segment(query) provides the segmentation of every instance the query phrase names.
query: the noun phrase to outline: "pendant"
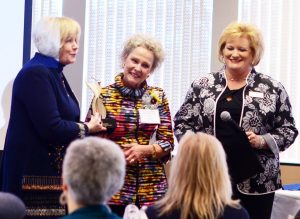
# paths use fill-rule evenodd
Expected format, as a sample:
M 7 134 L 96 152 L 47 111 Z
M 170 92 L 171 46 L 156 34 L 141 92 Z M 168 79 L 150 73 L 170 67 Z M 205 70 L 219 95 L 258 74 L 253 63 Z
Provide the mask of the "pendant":
M 226 99 L 227 102 L 231 102 L 233 99 L 233 97 L 231 96 L 227 96 Z

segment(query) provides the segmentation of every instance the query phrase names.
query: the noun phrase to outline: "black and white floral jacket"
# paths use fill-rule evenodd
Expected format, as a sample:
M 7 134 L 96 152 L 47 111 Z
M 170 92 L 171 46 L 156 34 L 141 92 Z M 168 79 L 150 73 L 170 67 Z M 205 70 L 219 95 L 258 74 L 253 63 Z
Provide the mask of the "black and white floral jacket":
M 295 122 L 291 110 L 291 106 L 288 95 L 282 84 L 268 76 L 257 72 L 253 69 L 247 78 L 247 84 L 243 91 L 243 104 L 241 116 L 239 124 L 246 131 L 251 130 L 264 137 L 270 149 L 257 149 L 255 151 L 263 167 L 264 171 L 259 173 L 237 185 L 239 190 L 244 193 L 267 193 L 275 190 L 281 188 L 281 181 L 279 165 L 279 152 L 283 151 L 291 145 L 298 135 L 298 131 L 295 126 Z M 225 67 L 218 72 L 208 74 L 194 81 L 188 91 L 184 102 L 174 117 L 174 133 L 178 141 L 187 130 L 191 130 L 195 132 L 204 132 L 209 134 L 216 135 L 215 131 L 216 121 L 216 108 L 219 98 L 224 91 L 227 85 L 225 73 Z

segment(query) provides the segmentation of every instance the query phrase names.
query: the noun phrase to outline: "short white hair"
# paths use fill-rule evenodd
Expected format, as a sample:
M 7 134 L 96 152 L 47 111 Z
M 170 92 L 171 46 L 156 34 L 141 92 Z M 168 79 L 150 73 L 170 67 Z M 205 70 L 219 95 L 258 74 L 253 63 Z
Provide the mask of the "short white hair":
M 86 205 L 92 205 L 106 202 L 116 193 L 120 190 L 124 183 L 125 169 L 126 163 L 124 154 L 120 147 L 112 141 L 98 137 L 87 137 L 83 139 L 73 141 L 67 149 L 63 164 L 63 182 L 68 185 L 70 190 L 70 194 L 76 203 Z
M 33 30 L 32 34 L 32 38 L 35 45 L 38 51 L 43 54 L 57 59 L 59 58 L 59 52 L 64 43 L 64 40 L 70 35 L 75 34 L 79 43 L 80 31 L 81 33 L 80 26 L 77 21 L 73 20 L 72 18 L 64 17 L 42 17 L 36 24 Z

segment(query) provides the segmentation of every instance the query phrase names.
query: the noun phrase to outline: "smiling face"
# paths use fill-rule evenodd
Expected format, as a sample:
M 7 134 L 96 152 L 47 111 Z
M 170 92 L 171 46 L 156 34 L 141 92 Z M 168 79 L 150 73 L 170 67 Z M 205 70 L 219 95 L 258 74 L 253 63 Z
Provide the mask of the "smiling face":
M 79 47 L 78 43 L 79 43 L 77 38 L 74 34 L 74 36 L 70 36 L 66 38 L 67 39 L 63 42 L 63 46 L 60 48 L 59 55 L 59 60 L 61 64 L 67 65 L 75 62 L 76 61 L 76 57 Z
M 223 50 L 223 54 L 224 60 L 226 66 L 226 70 L 233 73 L 243 74 L 247 74 L 251 71 L 252 67 L 253 57 L 252 51 L 250 47 L 250 43 L 248 39 L 245 37 L 235 37 L 228 40 L 227 39 L 225 46 Z
M 142 47 L 136 47 L 136 48 L 132 50 L 130 54 L 126 57 L 123 63 L 124 69 L 124 74 L 123 81 L 125 85 L 126 86 L 132 88 L 139 88 L 144 81 L 149 77 L 152 71 L 152 68 L 154 60 L 154 56 L 152 52 Z

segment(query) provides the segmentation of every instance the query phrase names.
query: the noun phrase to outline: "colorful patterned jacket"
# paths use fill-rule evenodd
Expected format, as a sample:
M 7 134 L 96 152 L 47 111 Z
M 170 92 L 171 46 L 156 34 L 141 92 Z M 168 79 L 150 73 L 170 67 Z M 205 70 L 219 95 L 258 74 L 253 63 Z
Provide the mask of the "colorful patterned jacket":
M 162 147 L 164 151 L 169 151 L 170 153 L 173 148 L 174 138 L 173 140 L 172 122 L 167 99 L 164 92 L 161 88 L 149 86 L 145 82 L 141 89 L 130 89 L 124 86 L 122 79 L 122 73 L 115 77 L 115 83 L 106 87 L 102 88 L 103 103 L 107 111 L 107 118 L 114 118 L 117 123 L 116 129 L 111 133 L 106 133 L 101 137 L 106 137 L 120 145 L 131 143 L 137 143 L 143 145 L 148 145 L 151 137 L 156 133 L 156 143 Z M 140 205 L 150 205 L 162 197 L 165 193 L 167 189 L 167 181 L 164 168 L 164 161 L 168 160 L 169 157 L 160 160 L 151 158 L 145 158 L 137 163 L 131 164 L 127 164 L 125 180 L 124 186 L 118 194 L 114 195 L 108 204 L 121 205 L 126 205 L 135 202 L 138 195 Z M 139 114 L 138 109 L 149 108 L 159 109 L 160 125 L 150 124 L 141 124 L 139 120 Z M 88 114 L 88 119 L 92 112 L 91 107 Z
M 254 150 L 263 166 L 264 171 L 238 184 L 239 190 L 244 193 L 266 193 L 271 192 L 281 187 L 281 181 L 279 165 L 279 151 L 283 151 L 293 143 L 298 134 L 292 114 L 291 109 L 291 105 L 287 93 L 281 83 L 264 74 L 258 73 L 253 69 L 246 79 L 247 83 L 243 91 L 243 100 L 241 116 L 239 124 L 245 131 L 251 130 L 259 135 L 263 135 L 270 149 L 266 150 Z M 194 81 L 186 96 L 184 103 L 174 117 L 175 135 L 178 140 L 188 130 L 205 132 L 216 136 L 216 108 L 218 100 L 221 95 L 225 90 L 227 85 L 224 68 L 220 72 L 210 73 Z M 263 94 L 263 97 L 248 95 L 250 91 Z

